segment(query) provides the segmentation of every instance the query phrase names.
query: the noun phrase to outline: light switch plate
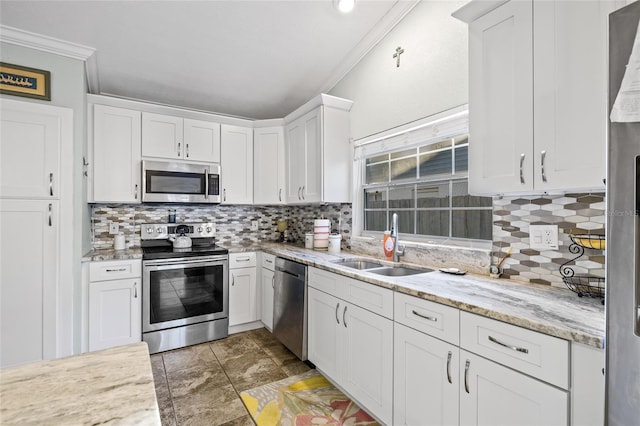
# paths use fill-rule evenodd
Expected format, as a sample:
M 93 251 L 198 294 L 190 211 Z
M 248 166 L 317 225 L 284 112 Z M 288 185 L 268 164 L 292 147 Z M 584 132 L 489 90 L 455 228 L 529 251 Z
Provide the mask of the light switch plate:
M 253 231 L 257 231 L 259 228 L 259 222 L 257 221 L 252 221 L 251 224 L 251 230 Z
M 530 225 L 529 229 L 530 239 L 530 245 L 531 249 L 543 250 L 558 249 L 558 225 Z

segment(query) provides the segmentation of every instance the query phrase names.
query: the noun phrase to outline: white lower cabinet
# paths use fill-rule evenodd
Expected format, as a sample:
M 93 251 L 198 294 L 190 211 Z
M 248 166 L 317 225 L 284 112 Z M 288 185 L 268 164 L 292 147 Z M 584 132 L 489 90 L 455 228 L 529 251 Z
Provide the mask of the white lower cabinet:
M 393 425 L 458 425 L 459 377 L 458 371 L 459 347 L 427 335 L 395 322 L 394 327 L 394 382 Z
M 385 424 L 392 424 L 393 372 L 393 322 L 389 319 L 362 308 L 335 296 L 313 288 L 313 274 L 311 272 L 308 293 L 308 357 L 322 373 L 336 383 L 360 405 Z
M 460 391 L 460 425 L 564 425 L 568 425 L 569 401 L 568 392 L 461 349 L 460 354 L 460 370 L 462 377 Z
M 89 304 L 89 350 L 92 351 L 141 341 L 141 264 L 139 260 L 117 261 L 94 262 L 90 263 Z
M 257 299 L 256 252 L 244 253 L 230 254 L 229 259 L 229 326 L 244 324 L 258 320 Z

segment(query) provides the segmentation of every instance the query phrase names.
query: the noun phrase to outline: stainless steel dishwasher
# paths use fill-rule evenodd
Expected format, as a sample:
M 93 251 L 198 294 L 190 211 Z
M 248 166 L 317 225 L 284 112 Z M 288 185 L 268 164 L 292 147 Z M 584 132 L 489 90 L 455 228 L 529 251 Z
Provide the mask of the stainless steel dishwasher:
M 273 324 L 273 335 L 301 360 L 307 360 L 307 305 L 306 282 L 306 266 L 299 263 L 281 258 L 276 258 L 275 269 L 275 278 Z

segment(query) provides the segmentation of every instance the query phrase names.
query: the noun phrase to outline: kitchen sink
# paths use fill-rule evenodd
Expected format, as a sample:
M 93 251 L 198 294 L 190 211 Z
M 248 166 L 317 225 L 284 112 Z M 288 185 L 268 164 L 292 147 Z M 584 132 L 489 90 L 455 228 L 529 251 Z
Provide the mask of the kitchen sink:
M 396 277 L 406 276 L 425 273 L 432 272 L 433 270 L 428 268 L 420 269 L 413 268 L 402 266 L 398 266 L 394 267 L 387 267 L 367 270 L 369 272 L 381 275 Z
M 345 259 L 334 262 L 334 263 L 351 268 L 362 270 L 370 269 L 375 268 L 379 268 L 383 266 L 382 264 L 376 261 L 369 260 L 363 259 Z

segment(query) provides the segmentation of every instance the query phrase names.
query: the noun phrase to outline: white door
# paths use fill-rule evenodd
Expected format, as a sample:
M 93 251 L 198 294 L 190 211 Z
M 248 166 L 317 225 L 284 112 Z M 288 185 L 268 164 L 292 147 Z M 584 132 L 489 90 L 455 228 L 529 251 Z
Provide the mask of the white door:
M 218 163 L 220 162 L 220 124 L 218 123 L 189 119 L 184 119 L 184 158 L 188 160 Z
M 93 282 L 89 283 L 89 350 L 92 351 L 141 341 L 141 279 L 124 279 L 107 281 Z
M 221 170 L 222 204 L 252 204 L 253 200 L 253 129 L 228 125 L 221 125 Z
M 567 392 L 523 374 L 468 352 L 460 350 L 460 425 L 509 425 L 513 426 L 556 425 L 568 426 L 569 399 Z
M 576 2 L 564 1 L 534 2 L 534 131 L 535 139 L 534 144 L 535 186 L 537 190 L 604 190 L 607 130 L 607 39 L 608 14 L 616 8 L 615 1 L 593 1 Z
M 41 198 L 59 198 L 61 185 L 60 180 L 60 153 L 63 136 L 60 116 L 56 110 L 47 110 L 36 104 L 2 99 L 0 105 L 2 110 L 0 126 L 0 197 Z
M 93 197 L 89 198 L 94 202 L 122 202 L 139 203 L 141 199 L 140 189 L 141 181 L 141 115 L 139 111 L 100 105 L 94 105 L 93 165 Z
M 469 66 L 470 70 L 469 93 L 470 127 L 469 164 L 469 193 L 474 194 L 492 194 L 504 192 L 530 191 L 533 187 L 533 65 L 532 1 L 519 1 L 511 0 L 469 24 Z
M 459 381 L 458 367 L 459 348 L 453 345 L 414 330 L 395 322 L 394 332 L 394 425 L 458 425 Z
M 155 157 L 171 159 L 183 159 L 183 153 L 184 149 L 183 142 L 183 118 L 171 116 L 142 112 L 142 156 L 147 157 Z
M 284 203 L 286 194 L 284 190 L 285 178 L 285 171 L 284 132 L 282 127 L 272 127 L 268 128 L 254 128 L 254 203 L 262 205 L 267 204 L 280 204 Z
M 304 129 L 302 120 L 298 119 L 286 127 L 286 142 L 285 140 L 286 152 L 286 200 L 287 204 L 296 204 L 302 202 L 301 192 L 304 180 L 305 166 Z
M 26 200 L 0 199 L 0 206 L 0 287 L 0 368 L 56 357 L 57 304 L 59 267 L 58 241 L 59 235 L 59 202 L 55 200 Z
M 229 293 L 229 325 L 231 326 L 251 322 L 257 320 L 257 285 L 256 268 L 242 268 L 229 271 L 230 278 Z
M 273 325 L 274 294 L 274 288 L 275 276 L 274 271 L 265 268 L 261 268 L 261 284 L 262 288 L 261 301 L 261 309 L 262 321 L 268 330 L 272 331 Z
M 342 351 L 344 358 L 343 385 L 349 393 L 373 414 L 386 424 L 392 424 L 393 386 L 393 321 L 351 304 L 345 304 L 339 311 L 338 315 L 341 322 L 341 332 L 345 334 L 344 342 L 345 346 Z
M 305 163 L 303 186 L 301 193 L 303 201 L 307 203 L 320 202 L 322 199 L 322 169 L 323 165 L 322 146 L 322 136 L 321 115 L 322 107 L 320 107 L 305 116 L 303 120 L 305 138 L 304 142 L 305 158 Z
M 339 315 L 346 303 L 335 297 L 314 288 L 308 287 L 308 358 L 320 371 L 337 381 L 341 381 L 342 361 L 344 357 L 342 352 L 344 347 L 344 334 L 340 328 L 342 324 Z

